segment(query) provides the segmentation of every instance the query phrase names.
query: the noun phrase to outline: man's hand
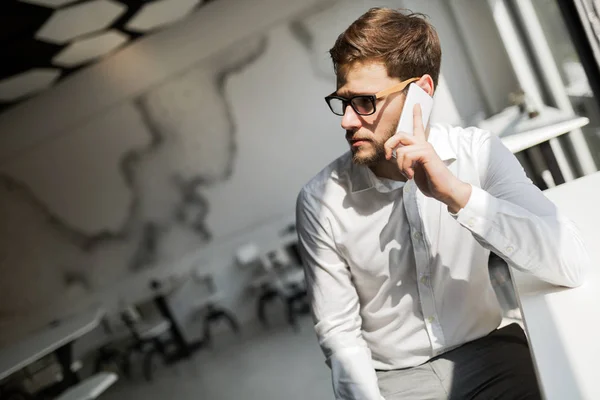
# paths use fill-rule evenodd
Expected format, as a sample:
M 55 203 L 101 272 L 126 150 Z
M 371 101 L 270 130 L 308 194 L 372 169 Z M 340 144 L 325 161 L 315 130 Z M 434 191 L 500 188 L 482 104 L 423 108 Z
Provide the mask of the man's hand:
M 391 159 L 394 148 L 398 147 L 396 151 L 396 162 L 401 173 L 408 179 L 413 179 L 420 190 L 424 195 L 434 198 L 447 205 L 450 212 L 456 213 L 467 204 L 471 194 L 471 186 L 455 177 L 439 157 L 431 145 L 427 142 L 422 121 L 421 106 L 416 104 L 413 111 L 413 127 L 414 132 L 413 136 L 400 132 L 388 139 L 384 145 L 387 160 Z

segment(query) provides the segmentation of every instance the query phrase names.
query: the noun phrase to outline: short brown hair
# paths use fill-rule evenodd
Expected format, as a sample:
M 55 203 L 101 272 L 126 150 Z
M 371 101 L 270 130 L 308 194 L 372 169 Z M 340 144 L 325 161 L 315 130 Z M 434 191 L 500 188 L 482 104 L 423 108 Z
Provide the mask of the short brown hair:
M 432 78 L 436 89 L 438 83 L 441 60 L 441 48 L 438 36 L 433 26 L 427 20 L 424 14 L 386 8 L 371 8 L 348 27 L 337 39 L 330 52 L 336 74 L 339 80 L 344 77 L 347 72 L 347 68 L 356 62 L 381 62 L 387 67 L 388 75 L 402 80 L 429 74 Z

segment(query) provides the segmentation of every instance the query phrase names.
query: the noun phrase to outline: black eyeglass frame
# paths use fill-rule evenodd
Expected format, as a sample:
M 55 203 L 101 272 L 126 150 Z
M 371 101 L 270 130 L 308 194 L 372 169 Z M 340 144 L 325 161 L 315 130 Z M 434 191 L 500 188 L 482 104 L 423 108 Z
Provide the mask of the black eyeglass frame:
M 385 89 L 373 95 L 358 95 L 347 98 L 336 95 L 335 92 L 330 95 L 325 97 L 325 100 L 330 109 L 335 115 L 343 116 L 349 104 L 356 114 L 363 116 L 373 115 L 376 111 L 376 104 L 377 100 L 390 94 L 402 91 L 411 83 L 420 79 L 419 77 L 415 77 L 403 81 L 387 89 Z M 358 111 L 357 108 L 353 102 L 356 99 L 366 99 L 370 101 L 373 110 L 368 113 L 363 113 Z M 330 102 L 332 99 L 341 100 L 343 109 L 341 114 L 335 112 Z

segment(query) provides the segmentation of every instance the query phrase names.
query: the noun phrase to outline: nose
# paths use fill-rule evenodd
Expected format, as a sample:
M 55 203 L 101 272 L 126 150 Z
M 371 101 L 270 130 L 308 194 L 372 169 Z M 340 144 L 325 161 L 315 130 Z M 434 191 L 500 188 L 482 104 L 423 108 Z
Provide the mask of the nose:
M 352 131 L 356 130 L 361 127 L 361 119 L 351 106 L 348 104 L 345 108 L 344 114 L 341 121 L 341 125 L 344 130 L 348 131 Z

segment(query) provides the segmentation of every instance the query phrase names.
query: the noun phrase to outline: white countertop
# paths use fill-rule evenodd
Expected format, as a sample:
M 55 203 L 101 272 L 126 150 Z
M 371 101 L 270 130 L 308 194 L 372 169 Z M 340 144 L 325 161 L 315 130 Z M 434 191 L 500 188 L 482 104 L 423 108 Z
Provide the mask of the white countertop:
M 560 288 L 543 282 L 532 276 L 511 269 L 516 291 L 521 307 L 524 321 L 541 387 L 546 399 L 600 399 L 600 199 L 600 172 L 598 172 L 546 191 L 545 194 L 559 207 L 561 211 L 574 221 L 580 229 L 591 256 L 593 263 L 587 282 L 583 286 L 573 289 Z
M 104 314 L 104 311 L 100 309 L 94 309 L 87 312 L 62 321 L 55 325 L 51 325 L 29 336 L 17 343 L 0 348 L 0 380 L 23 368 L 68 343 L 86 334 L 99 325 L 100 321 Z

